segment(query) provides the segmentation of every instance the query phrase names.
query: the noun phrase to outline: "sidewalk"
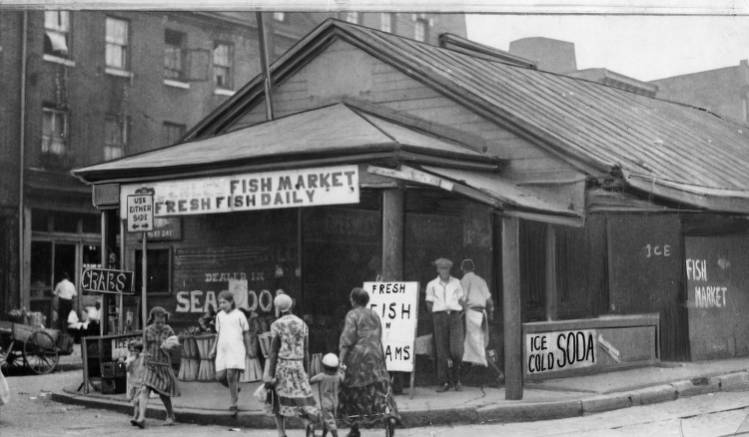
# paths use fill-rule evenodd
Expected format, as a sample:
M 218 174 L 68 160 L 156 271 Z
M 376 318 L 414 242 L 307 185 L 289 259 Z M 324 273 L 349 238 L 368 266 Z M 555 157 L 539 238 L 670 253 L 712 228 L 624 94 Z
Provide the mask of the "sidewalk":
M 681 397 L 720 391 L 749 390 L 749 357 L 734 359 L 687 363 L 665 363 L 658 366 L 592 375 L 548 380 L 538 383 L 525 383 L 523 400 L 515 401 L 505 400 L 505 388 L 489 388 L 465 387 L 463 392 L 436 393 L 435 387 L 417 387 L 412 400 L 407 394 L 395 396 L 406 427 L 464 423 L 509 422 L 563 418 L 645 404 L 668 401 Z M 178 421 L 183 422 L 257 428 L 273 428 L 272 418 L 264 414 L 261 406 L 251 395 L 259 383 L 244 383 L 240 395 L 240 414 L 236 417 L 230 416 L 228 409 L 228 391 L 215 382 L 180 382 L 181 396 L 173 399 Z M 116 410 L 129 413 L 131 408 L 123 395 L 81 394 L 72 387 L 65 387 L 53 394 L 53 399 L 62 402 Z M 163 419 L 164 413 L 160 401 L 156 398 L 149 403 L 149 417 Z

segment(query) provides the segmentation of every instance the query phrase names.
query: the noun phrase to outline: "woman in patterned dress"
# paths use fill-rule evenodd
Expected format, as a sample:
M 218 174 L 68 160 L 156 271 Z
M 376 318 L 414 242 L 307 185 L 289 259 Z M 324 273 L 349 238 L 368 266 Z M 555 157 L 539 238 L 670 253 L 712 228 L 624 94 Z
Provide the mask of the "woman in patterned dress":
M 314 436 L 314 429 L 312 422 L 318 415 L 317 405 L 303 364 L 308 361 L 307 351 L 308 339 L 308 327 L 301 319 L 290 313 L 292 305 L 292 298 L 285 294 L 280 294 L 274 298 L 274 305 L 279 312 L 280 317 L 270 325 L 271 345 L 267 372 L 264 378 L 265 382 L 272 387 L 275 393 L 272 409 L 276 422 L 279 437 L 285 437 L 285 417 L 299 416 L 304 422 L 307 437 Z
M 175 335 L 173 330 L 168 324 L 168 312 L 159 305 L 151 309 L 145 330 L 145 368 L 143 376 L 143 388 L 140 394 L 139 406 L 140 410 L 138 419 L 131 420 L 132 424 L 142 428 L 145 426 L 145 415 L 149 396 L 151 391 L 157 392 L 166 409 L 166 418 L 165 425 L 174 425 L 176 419 L 172 408 L 171 397 L 179 395 L 176 378 L 171 366 L 169 354 L 163 347 L 163 343 L 167 338 Z
M 376 313 L 367 307 L 369 296 L 363 289 L 357 287 L 351 291 L 350 299 L 353 309 L 346 315 L 344 328 L 340 338 L 340 360 L 343 364 L 345 375 L 339 398 L 342 420 L 351 427 L 348 437 L 359 437 L 359 426 L 369 426 L 384 420 L 389 437 L 394 435 L 394 428 L 400 418 L 391 390 L 390 379 L 386 367 L 382 341 L 382 329 L 380 320 Z

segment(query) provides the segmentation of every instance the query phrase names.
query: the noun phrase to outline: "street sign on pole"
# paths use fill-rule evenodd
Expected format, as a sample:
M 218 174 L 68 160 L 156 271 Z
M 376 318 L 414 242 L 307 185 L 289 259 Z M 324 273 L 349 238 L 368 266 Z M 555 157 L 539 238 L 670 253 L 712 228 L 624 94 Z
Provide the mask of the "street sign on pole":
M 134 194 L 127 196 L 127 228 L 128 232 L 147 232 L 153 230 L 153 194 Z

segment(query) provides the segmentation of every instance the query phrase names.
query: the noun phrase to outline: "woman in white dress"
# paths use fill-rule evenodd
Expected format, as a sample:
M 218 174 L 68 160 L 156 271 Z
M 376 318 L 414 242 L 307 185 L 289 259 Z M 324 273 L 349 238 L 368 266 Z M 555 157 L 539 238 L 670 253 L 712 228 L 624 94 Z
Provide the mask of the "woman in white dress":
M 238 406 L 239 379 L 245 368 L 245 357 L 249 356 L 250 346 L 249 324 L 243 312 L 237 309 L 232 294 L 228 291 L 222 291 L 217 298 L 220 310 L 215 319 L 215 328 L 217 332 L 217 339 L 214 343 L 210 356 L 215 358 L 216 379 L 230 391 L 231 404 L 229 409 L 236 414 Z

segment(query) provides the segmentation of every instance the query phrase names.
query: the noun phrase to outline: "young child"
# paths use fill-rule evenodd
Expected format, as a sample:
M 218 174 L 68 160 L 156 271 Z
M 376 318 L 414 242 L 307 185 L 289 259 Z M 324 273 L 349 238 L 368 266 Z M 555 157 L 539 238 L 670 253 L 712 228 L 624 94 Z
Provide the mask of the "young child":
M 251 356 L 249 326 L 244 313 L 236 308 L 232 293 L 225 290 L 218 295 L 218 302 L 220 310 L 216 316 L 215 324 L 217 335 L 217 339 L 214 343 L 210 356 L 215 359 L 216 379 L 230 391 L 231 404 L 229 410 L 235 414 L 238 410 L 239 379 L 245 368 L 245 357 Z
M 143 382 L 143 344 L 139 341 L 133 340 L 128 343 L 128 355 L 125 361 L 127 376 L 127 397 L 134 409 L 133 416 L 130 423 L 138 420 L 139 410 L 139 397 Z
M 321 406 L 321 416 L 323 427 L 323 432 L 322 436 L 326 437 L 328 430 L 333 437 L 338 437 L 337 431 L 336 420 L 338 405 L 338 393 L 340 385 L 344 378 L 344 373 L 339 367 L 339 361 L 336 355 L 332 353 L 328 353 L 322 358 L 323 371 L 317 374 L 310 379 L 310 384 L 318 384 L 319 395 Z

